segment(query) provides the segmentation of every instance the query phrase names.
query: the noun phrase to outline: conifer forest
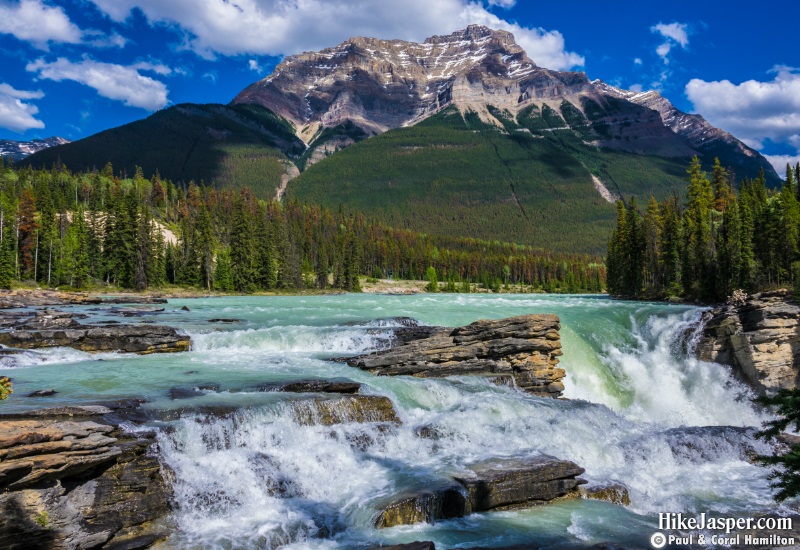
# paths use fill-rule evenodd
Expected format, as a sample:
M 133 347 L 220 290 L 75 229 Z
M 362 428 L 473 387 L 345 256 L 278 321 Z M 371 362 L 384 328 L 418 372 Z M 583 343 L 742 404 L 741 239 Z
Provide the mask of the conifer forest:
M 605 286 L 605 267 L 601 257 L 547 252 L 514 244 L 455 237 L 436 237 L 400 228 L 391 228 L 365 216 L 287 201 L 283 203 L 259 200 L 249 188 L 218 188 L 202 185 L 173 183 L 156 175 L 148 179 L 138 169 L 132 177 L 116 176 L 111 164 L 99 171 L 72 173 L 62 166 L 40 170 L 0 165 L 0 287 L 9 288 L 18 282 L 56 288 L 118 288 L 142 290 L 174 285 L 205 290 L 242 293 L 307 289 L 360 290 L 359 277 L 409 279 L 428 279 L 430 291 L 466 292 L 479 287 L 496 291 L 509 284 L 530 291 L 567 292 L 600 292 Z

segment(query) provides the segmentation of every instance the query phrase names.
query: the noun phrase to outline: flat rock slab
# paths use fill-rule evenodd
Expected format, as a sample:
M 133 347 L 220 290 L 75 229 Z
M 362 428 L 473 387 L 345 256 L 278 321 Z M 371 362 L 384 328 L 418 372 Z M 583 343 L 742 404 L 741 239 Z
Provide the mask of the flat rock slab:
M 31 349 L 53 347 L 69 347 L 88 352 L 109 352 L 118 351 L 142 354 L 189 351 L 191 340 L 172 327 L 153 325 L 146 326 L 121 324 L 112 326 L 82 326 L 78 328 L 31 330 L 13 330 L 0 333 L 0 344 L 16 348 Z
M 475 464 L 469 468 L 469 475 L 456 478 L 468 491 L 469 512 L 475 512 L 496 509 L 523 507 L 552 500 L 561 497 L 574 490 L 586 481 L 576 477 L 586 471 L 574 463 L 549 456 L 541 456 L 527 459 L 494 459 Z
M 586 482 L 578 476 L 585 470 L 572 462 L 544 455 L 538 457 L 519 459 L 494 459 L 471 465 L 465 475 L 454 477 L 450 483 L 440 482 L 421 490 L 402 494 L 392 498 L 388 504 L 382 505 L 374 521 L 375 527 L 382 528 L 461 517 L 477 512 L 523 508 L 545 503 L 570 494 L 575 494 L 578 487 Z
M 502 381 L 506 379 L 513 385 L 540 396 L 559 397 L 564 388 L 562 381 L 566 371 L 556 367 L 562 354 L 560 339 L 560 322 L 556 315 L 540 314 L 517 316 L 499 320 L 479 321 L 456 329 L 423 327 L 401 329 L 396 332 L 395 346 L 390 349 L 348 359 L 348 364 L 379 375 L 409 375 L 419 377 L 441 377 L 467 375 L 482 375 Z
M 357 394 L 361 388 L 361 384 L 345 380 L 340 381 L 334 380 L 302 380 L 286 382 L 280 382 L 258 385 L 258 391 L 271 392 L 312 393 Z

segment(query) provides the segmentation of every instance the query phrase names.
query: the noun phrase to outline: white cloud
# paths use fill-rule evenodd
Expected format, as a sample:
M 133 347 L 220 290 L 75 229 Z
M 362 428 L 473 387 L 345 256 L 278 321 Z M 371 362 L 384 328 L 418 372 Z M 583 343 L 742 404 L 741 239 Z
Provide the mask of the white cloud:
M 713 125 L 720 127 L 749 142 L 759 145 L 767 139 L 780 143 L 790 144 L 796 147 L 800 146 L 800 73 L 785 67 L 777 67 L 775 79 L 766 82 L 751 80 L 736 85 L 727 80 L 708 82 L 698 79 L 692 79 L 686 86 L 686 95 L 694 105 L 695 110 L 703 115 Z
M 687 29 L 687 25 L 685 24 L 675 22 L 675 23 L 666 24 L 660 23 L 651 27 L 651 31 L 659 33 L 664 37 L 672 40 L 684 48 L 688 45 L 689 42 Z
M 642 65 L 643 63 L 642 59 L 637 57 L 637 58 L 634 59 L 634 64 L 637 65 Z
M 0 127 L 6 128 L 20 133 L 33 128 L 41 129 L 45 126 L 43 122 L 34 117 L 39 112 L 36 106 L 26 102 L 27 100 L 40 99 L 45 95 L 40 91 L 27 91 L 17 90 L 5 83 L 0 83 Z
M 78 27 L 71 22 L 62 8 L 49 6 L 38 0 L 22 0 L 18 3 L 0 3 L 0 33 L 10 34 L 23 41 L 29 42 L 37 48 L 47 51 L 49 42 L 68 43 L 76 44 L 81 42 L 83 33 Z
M 474 0 L 406 0 L 402 3 L 391 0 L 343 0 L 336 2 L 321 0 L 239 0 L 235 2 L 211 0 L 90 0 L 115 21 L 125 21 L 134 9 L 140 9 L 151 24 L 174 26 L 183 30 L 186 47 L 209 59 L 217 55 L 284 55 L 333 46 L 352 36 L 367 36 L 418 41 L 435 34 L 446 34 L 474 23 L 512 32 L 521 46 L 538 65 L 553 69 L 565 69 L 584 65 L 583 57 L 565 49 L 564 39 L 559 31 L 525 27 L 504 20 L 488 11 L 485 3 Z M 496 0 L 495 5 L 511 6 L 512 0 Z
M 643 87 L 642 84 L 634 84 L 629 87 L 629 90 L 634 92 L 639 93 L 643 91 Z
M 796 155 L 765 155 L 782 176 L 786 162 L 797 163 L 800 150 L 800 73 L 791 67 L 777 66 L 771 71 L 777 74 L 772 81 L 762 81 L 750 80 L 737 85 L 727 80 L 709 82 L 693 78 L 687 85 L 685 90 L 696 111 L 701 114 L 712 124 L 730 132 L 755 149 L 763 148 L 766 140 L 794 148 Z
M 651 32 L 659 34 L 666 40 L 656 48 L 656 53 L 662 60 L 664 64 L 669 64 L 670 60 L 669 55 L 674 45 L 679 45 L 685 49 L 688 45 L 689 41 L 687 28 L 686 24 L 676 22 L 668 24 L 659 23 L 651 27 Z
M 27 65 L 26 70 L 36 73 L 39 78 L 57 81 L 71 80 L 93 88 L 102 96 L 114 100 L 122 101 L 125 105 L 137 107 L 152 111 L 164 107 L 168 102 L 167 96 L 168 92 L 166 85 L 161 82 L 140 74 L 140 71 L 150 71 L 164 75 L 165 66 L 146 63 L 140 63 L 130 66 L 99 62 L 86 57 L 80 62 L 74 63 L 64 58 L 59 58 L 53 62 L 46 62 L 40 59 Z
M 516 0 L 488 0 L 488 3 L 491 5 L 500 7 L 506 9 L 510 9 L 516 5 Z
M 250 59 L 248 62 L 248 66 L 250 70 L 256 72 L 260 73 L 262 70 L 262 68 L 255 59 Z

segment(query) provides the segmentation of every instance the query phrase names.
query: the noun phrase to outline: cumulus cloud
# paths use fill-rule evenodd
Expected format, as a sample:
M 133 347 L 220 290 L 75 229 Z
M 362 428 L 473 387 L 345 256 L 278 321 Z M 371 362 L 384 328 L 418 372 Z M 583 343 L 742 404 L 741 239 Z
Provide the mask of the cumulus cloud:
M 59 82 L 66 80 L 77 82 L 95 89 L 99 95 L 114 100 L 122 101 L 125 105 L 137 107 L 152 111 L 164 107 L 168 102 L 167 96 L 168 90 L 165 84 L 150 77 L 142 75 L 139 71 L 148 71 L 163 75 L 169 69 L 164 66 L 144 62 L 129 66 L 100 62 L 86 57 L 78 62 L 72 62 L 64 58 L 58 58 L 55 62 L 50 62 L 40 59 L 28 64 L 25 69 L 41 78 Z
M 271 55 L 278 56 L 333 46 L 352 36 L 372 36 L 389 39 L 421 40 L 431 35 L 448 33 L 474 23 L 512 32 L 531 58 L 540 66 L 561 70 L 584 65 L 583 57 L 565 49 L 564 37 L 558 31 L 525 27 L 504 20 L 489 11 L 486 3 L 472 0 L 406 0 L 400 3 L 389 0 L 352 0 L 333 2 L 322 0 L 238 0 L 234 2 L 210 0 L 89 0 L 117 23 L 126 20 L 134 9 L 139 9 L 151 24 L 177 27 L 185 33 L 183 46 L 208 59 L 218 55 Z M 495 5 L 509 7 L 513 0 L 487 0 Z
M 251 58 L 248 62 L 248 66 L 250 70 L 256 72 L 260 73 L 262 70 L 262 68 L 256 60 L 252 59 Z
M 685 90 L 696 111 L 702 114 L 709 122 L 730 132 L 760 149 L 767 138 L 774 142 L 789 144 L 796 148 L 800 146 L 800 71 L 787 67 L 777 67 L 773 70 L 776 76 L 770 81 L 762 81 L 750 80 L 736 85 L 728 80 L 708 82 L 700 79 L 692 79 L 686 86 Z
M 10 34 L 23 41 L 29 42 L 37 48 L 47 52 L 49 42 L 68 43 L 75 44 L 81 42 L 83 34 L 81 30 L 71 22 L 62 8 L 45 5 L 39 0 L 22 0 L 17 3 L 0 3 L 0 33 Z
M 506 9 L 510 9 L 516 5 L 516 0 L 488 0 L 489 5 L 500 7 Z
M 664 64 L 670 64 L 670 59 L 669 55 L 674 45 L 678 45 L 685 49 L 688 45 L 689 41 L 689 36 L 686 24 L 674 22 L 669 24 L 659 23 L 651 27 L 651 32 L 659 34 L 666 40 L 656 48 L 656 53 L 662 60 Z
M 45 95 L 40 91 L 28 91 L 18 90 L 5 83 L 0 83 L 0 127 L 6 128 L 20 133 L 33 128 L 44 129 L 44 123 L 39 120 L 34 117 L 38 113 L 38 109 L 35 105 L 25 102 L 34 99 L 40 99 Z

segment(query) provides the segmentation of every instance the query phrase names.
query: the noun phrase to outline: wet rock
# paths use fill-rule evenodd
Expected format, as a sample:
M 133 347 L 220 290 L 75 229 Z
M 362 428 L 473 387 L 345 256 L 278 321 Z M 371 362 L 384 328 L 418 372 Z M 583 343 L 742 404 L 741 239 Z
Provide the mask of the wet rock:
M 172 400 L 185 399 L 191 398 L 204 395 L 208 391 L 219 391 L 219 384 L 211 383 L 205 383 L 203 384 L 199 384 L 188 388 L 184 387 L 173 387 L 168 391 L 168 395 Z
M 564 496 L 586 481 L 577 477 L 585 470 L 570 461 L 561 460 L 548 455 L 523 459 L 492 459 L 474 465 L 469 468 L 469 474 L 455 479 L 467 489 L 467 513 L 498 509 L 520 508 L 542 503 Z
M 169 389 L 168 394 L 169 398 L 173 400 L 193 398 L 199 396 L 204 395 L 202 391 L 195 387 L 189 388 L 174 387 Z
M 361 384 L 345 380 L 302 380 L 287 382 L 280 382 L 261 385 L 257 387 L 258 391 L 271 392 L 314 393 L 322 393 L 353 394 L 358 393 L 361 388 Z
M 78 328 L 31 330 L 16 330 L 0 333 L 0 344 L 12 347 L 27 349 L 63 346 L 89 352 L 112 351 L 121 351 L 142 354 L 189 351 L 191 343 L 189 338 L 173 328 L 164 326 L 116 325 L 114 326 L 82 326 Z
M 113 412 L 112 408 L 100 405 L 82 405 L 80 406 L 69 406 L 39 409 L 23 412 L 25 413 L 8 413 L 0 414 L 0 422 L 11 419 L 34 418 L 46 418 L 53 419 L 58 418 L 81 417 L 93 417 L 102 416 Z
M 364 550 L 436 550 L 435 544 L 430 541 L 416 541 L 411 543 L 392 545 L 377 545 L 369 546 Z
M 58 393 L 55 389 L 45 389 L 43 390 L 38 390 L 31 392 L 26 395 L 28 397 L 49 397 L 54 395 Z
M 167 304 L 168 300 L 164 298 L 149 296 L 118 296 L 114 297 L 101 297 L 97 303 L 104 304 Z
M 427 333 L 397 331 L 397 345 L 389 349 L 349 359 L 348 364 L 379 375 L 410 375 L 418 377 L 442 377 L 460 375 L 479 375 L 494 378 L 511 378 L 515 386 L 540 396 L 559 397 L 564 388 L 562 381 L 566 371 L 557 367 L 561 351 L 559 318 L 554 315 L 526 315 L 491 321 L 478 321 L 467 326 L 454 329 L 447 328 L 425 327 Z M 419 327 L 407 331 L 418 331 Z
M 212 319 L 209 319 L 208 322 L 211 323 L 225 323 L 229 324 L 240 323 L 243 321 L 241 319 L 227 318 L 216 318 Z
M 784 388 L 797 388 L 800 376 L 800 308 L 792 292 L 784 289 L 752 295 L 740 306 L 729 305 L 709 311 L 704 315 L 702 331 L 696 346 L 696 353 L 701 360 L 718 362 L 731 366 L 736 374 L 760 393 L 771 393 Z
M 125 317 L 137 317 L 147 315 L 152 315 L 165 312 L 165 308 L 161 307 L 134 306 L 136 307 L 118 308 L 111 309 L 111 312 L 120 314 Z
M 572 494 L 577 494 L 577 487 L 587 481 L 577 477 L 585 471 L 573 462 L 544 455 L 538 457 L 519 459 L 492 459 L 470 466 L 466 474 L 453 478 L 453 483 L 443 483 L 395 497 L 387 504 L 382 505 L 375 519 L 375 526 L 380 528 L 424 522 L 432 523 L 437 520 L 462 517 L 476 512 L 524 508 L 540 504 Z
M 334 424 L 375 422 L 388 423 L 400 423 L 400 420 L 389 398 L 381 396 L 349 395 L 335 398 L 313 398 L 294 401 L 289 404 L 294 418 L 299 424 L 308 425 L 322 425 L 329 426 Z
M 409 525 L 417 523 L 434 523 L 438 520 L 442 520 L 463 517 L 466 509 L 466 501 L 463 487 L 455 481 L 428 488 L 420 491 L 407 493 L 396 496 L 391 502 L 383 507 L 374 520 L 375 528 L 387 528 L 402 525 Z
M 604 484 L 598 484 L 586 485 L 579 487 L 579 493 L 582 498 L 604 501 L 623 506 L 629 506 L 631 502 L 627 487 L 619 483 L 608 483 Z
M 190 311 L 190 308 L 188 306 L 184 306 L 179 309 L 182 311 L 186 311 L 186 312 Z

